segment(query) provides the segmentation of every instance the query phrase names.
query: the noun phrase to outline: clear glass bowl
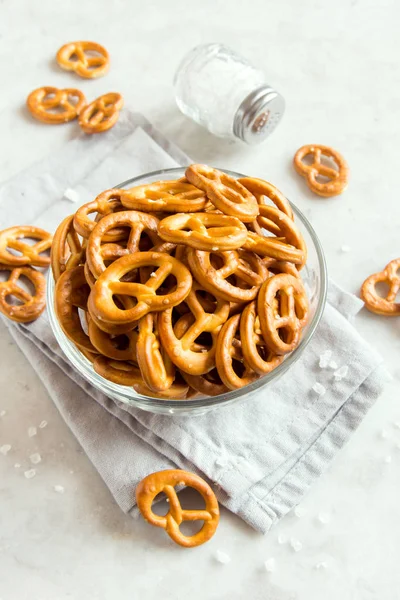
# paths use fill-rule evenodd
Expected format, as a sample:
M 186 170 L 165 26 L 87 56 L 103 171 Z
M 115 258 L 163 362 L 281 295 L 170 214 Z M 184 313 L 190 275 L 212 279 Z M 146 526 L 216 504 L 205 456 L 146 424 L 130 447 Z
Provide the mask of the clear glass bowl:
M 241 389 L 231 391 L 214 397 L 199 397 L 188 400 L 155 399 L 139 394 L 132 388 L 115 384 L 103 378 L 94 371 L 91 363 L 64 334 L 57 320 L 54 308 L 54 282 L 51 270 L 49 268 L 47 291 L 47 304 L 50 323 L 54 334 L 64 354 L 81 376 L 107 396 L 137 408 L 155 413 L 174 414 L 183 416 L 201 414 L 215 408 L 229 405 L 240 400 L 244 401 L 259 393 L 268 394 L 268 386 L 286 373 L 299 358 L 310 341 L 319 323 L 325 306 L 327 289 L 327 276 L 326 265 L 322 248 L 318 238 L 309 222 L 296 206 L 292 204 L 296 223 L 303 235 L 308 248 L 308 260 L 301 272 L 308 296 L 310 307 L 309 323 L 305 326 L 300 344 L 275 370 Z M 177 179 L 184 176 L 185 169 L 180 167 L 151 172 L 126 181 L 114 187 L 127 188 L 166 179 Z M 225 171 L 236 178 L 245 176 L 237 172 Z

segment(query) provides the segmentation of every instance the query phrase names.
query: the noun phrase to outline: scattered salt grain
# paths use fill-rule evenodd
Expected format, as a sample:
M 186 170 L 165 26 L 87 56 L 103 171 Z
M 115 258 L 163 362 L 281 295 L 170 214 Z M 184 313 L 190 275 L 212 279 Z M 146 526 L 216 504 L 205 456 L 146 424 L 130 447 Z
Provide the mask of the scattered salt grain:
M 297 518 L 301 518 L 305 516 L 306 512 L 303 508 L 299 507 L 296 507 L 293 512 Z
M 219 247 L 218 249 L 218 246 L 214 246 L 213 248 L 212 246 L 212 251 L 214 251 L 214 252 L 218 251 Z
M 301 542 L 297 539 L 295 538 L 291 538 L 289 543 L 290 543 L 291 548 L 296 552 L 298 552 L 302 550 L 303 546 Z
M 315 568 L 319 570 L 320 569 L 326 569 L 327 567 L 327 562 L 323 561 L 322 561 L 318 563 L 316 563 Z
M 174 412 L 174 411 L 172 408 L 167 411 L 171 414 L 175 413 Z
M 227 554 L 224 552 L 220 550 L 217 550 L 214 556 L 217 561 L 222 564 L 227 564 L 231 561 L 231 557 Z
M 36 476 L 36 471 L 35 469 L 31 469 L 24 472 L 24 475 L 26 479 L 30 479 Z
M 6 456 L 11 449 L 11 445 L 7 444 L 4 444 L 4 445 L 0 447 L 0 453 Z
M 60 485 L 55 485 L 53 489 L 54 489 L 55 492 L 60 493 L 64 493 L 64 487 Z
M 79 200 L 79 194 L 74 190 L 70 188 L 67 188 L 64 193 L 63 196 L 63 197 L 73 203 L 77 203 Z
M 328 524 L 330 521 L 330 517 L 329 513 L 325 513 L 323 512 L 318 514 L 318 521 L 322 524 Z
M 28 436 L 30 437 L 34 437 L 37 433 L 37 428 L 32 426 L 28 428 Z
M 384 462 L 387 464 L 390 464 L 392 461 L 392 457 L 389 455 L 388 455 L 384 458 Z
M 329 367 L 332 369 L 338 369 L 338 364 L 334 361 L 330 361 L 329 363 Z
M 331 350 L 327 350 L 320 355 L 319 363 L 319 367 L 322 368 L 327 368 L 332 355 L 332 351 Z
M 317 382 L 313 385 L 312 389 L 317 395 L 321 397 L 325 395 L 326 391 L 326 389 L 323 385 L 318 382 Z
M 264 563 L 265 570 L 269 573 L 271 573 L 275 571 L 276 569 L 276 563 L 275 559 L 271 557 L 272 558 L 267 559 Z
M 334 372 L 334 376 L 335 380 L 339 381 L 345 377 L 347 376 L 349 368 L 348 365 L 344 365 L 342 366 Z
M 342 245 L 341 247 L 341 251 L 344 253 L 350 252 L 351 251 L 351 247 L 347 245 Z
M 6 414 L 6 410 L 1 410 L 0 413 L 0 417 L 4 417 Z
M 217 458 L 217 460 L 215 462 L 216 466 L 223 467 L 227 466 L 226 465 L 226 461 L 225 460 L 221 458 Z
M 286 542 L 287 540 L 285 536 L 281 535 L 279 535 L 277 539 L 278 543 L 281 544 L 287 543 Z
M 44 428 L 48 425 L 48 422 L 45 420 L 44 420 L 39 424 L 39 428 L 43 429 Z
M 33 465 L 34 464 L 39 464 L 41 461 L 42 460 L 40 455 L 39 453 L 35 453 L 31 455 L 30 456 L 29 458 Z
M 21 467 L 21 464 L 19 463 L 15 463 L 14 465 L 14 469 L 15 468 L 17 469 Z
M 153 271 L 150 275 L 150 277 L 154 278 L 155 276 L 156 278 L 156 273 L 154 272 Z

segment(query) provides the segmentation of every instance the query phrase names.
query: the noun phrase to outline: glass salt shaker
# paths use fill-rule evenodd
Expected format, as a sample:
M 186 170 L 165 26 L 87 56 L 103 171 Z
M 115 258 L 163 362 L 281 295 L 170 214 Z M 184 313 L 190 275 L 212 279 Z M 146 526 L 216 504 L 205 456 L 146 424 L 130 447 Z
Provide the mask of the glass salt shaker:
M 249 144 L 258 144 L 271 134 L 283 116 L 285 105 L 282 95 L 266 83 L 264 74 L 230 49 L 220 44 L 213 43 L 198 46 L 191 50 L 183 59 L 174 77 L 174 83 L 177 103 L 182 112 L 217 136 L 235 139 L 240 139 Z

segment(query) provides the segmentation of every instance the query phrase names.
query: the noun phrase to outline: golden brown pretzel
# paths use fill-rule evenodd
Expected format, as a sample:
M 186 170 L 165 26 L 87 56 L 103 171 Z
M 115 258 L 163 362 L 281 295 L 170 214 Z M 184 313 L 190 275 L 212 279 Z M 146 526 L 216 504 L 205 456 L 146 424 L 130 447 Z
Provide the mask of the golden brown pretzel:
M 47 124 L 58 124 L 68 122 L 76 118 L 86 104 L 86 99 L 84 95 L 80 90 L 74 89 L 61 89 L 47 86 L 36 89 L 29 94 L 26 103 L 29 110 L 33 117 Z
M 99 133 L 106 131 L 113 127 L 119 118 L 119 113 L 123 106 L 123 99 L 121 95 L 117 93 L 111 92 L 101 96 L 83 108 L 79 115 L 79 124 L 83 131 L 88 134 Z
M 258 178 L 244 177 L 237 180 L 255 196 L 259 205 L 267 205 L 266 198 L 272 201 L 278 209 L 287 215 L 290 219 L 294 218 L 290 203 L 282 193 L 271 183 Z
M 195 212 L 203 210 L 206 206 L 207 200 L 205 193 L 186 181 L 179 180 L 173 181 L 161 181 L 151 184 L 147 184 L 124 190 L 121 200 L 123 204 L 126 208 L 150 212 L 164 211 L 168 213 L 191 212 Z
M 161 392 L 155 392 L 142 383 L 134 384 L 135 391 L 142 395 L 151 397 L 159 399 L 165 399 L 180 400 L 186 399 L 191 392 L 191 388 L 185 383 L 174 382 L 169 388 Z
M 96 349 L 91 342 L 89 337 L 83 329 L 79 314 L 75 295 L 77 291 L 83 289 L 83 293 L 89 294 L 89 288 L 85 278 L 83 266 L 79 266 L 72 269 L 64 271 L 61 275 L 56 284 L 55 291 L 55 311 L 60 325 L 65 335 L 80 348 L 92 353 L 97 353 Z M 81 299 L 79 303 L 81 306 Z
M 215 357 L 217 370 L 220 377 L 224 384 L 231 390 L 237 389 L 249 384 L 259 378 L 258 374 L 249 367 L 242 353 L 240 339 L 237 337 L 241 316 L 242 315 L 238 314 L 231 317 L 223 326 L 218 337 Z M 234 368 L 234 359 L 242 368 L 242 373 L 238 374 Z
M 79 41 L 66 44 L 58 50 L 56 57 L 57 62 L 61 68 L 70 71 L 74 71 L 83 78 L 96 78 L 102 76 L 108 71 L 109 65 L 109 55 L 106 49 L 98 43 L 87 41 Z M 95 51 L 96 55 L 93 54 Z
M 175 368 L 166 351 L 165 347 L 161 346 L 157 329 L 157 321 L 160 314 L 149 313 L 140 319 L 139 324 L 139 332 L 136 349 L 138 363 L 145 385 L 153 391 L 164 391 L 171 387 L 175 377 Z
M 114 335 L 109 334 L 100 329 L 89 314 L 88 321 L 88 333 L 91 342 L 98 352 L 103 355 L 114 360 L 125 361 L 130 361 L 137 362 L 136 349 L 138 334 L 136 331 L 130 331 L 124 334 Z
M 67 269 L 77 266 L 84 260 L 84 251 L 78 236 L 73 225 L 74 215 L 70 215 L 64 219 L 58 227 L 54 235 L 51 247 L 51 266 L 54 279 L 56 282 L 62 273 Z
M 298 267 L 301 268 L 305 264 L 307 257 L 307 248 L 303 237 L 294 222 L 284 213 L 275 207 L 266 205 L 260 205 L 260 214 L 257 220 L 260 226 L 278 237 L 282 241 L 300 250 L 303 254 L 303 263 Z
M 361 289 L 361 297 L 365 304 L 366 308 L 375 313 L 387 316 L 400 316 L 400 302 L 396 302 L 396 296 L 400 288 L 400 258 L 391 261 L 381 272 L 370 275 L 364 282 Z M 380 297 L 376 291 L 376 283 L 383 282 L 389 286 L 389 290 L 386 297 Z
M 209 372 L 198 376 L 189 374 L 182 371 L 181 375 L 190 386 L 192 388 L 201 394 L 208 396 L 216 396 L 228 392 L 229 390 L 222 382 L 218 374 L 218 371 L 214 368 Z
M 139 251 L 139 244 L 141 239 L 142 233 L 146 233 L 151 239 L 152 245 L 159 244 L 161 241 L 157 233 L 158 220 L 155 216 L 131 210 L 108 214 L 97 223 L 89 238 L 86 253 L 87 261 L 91 272 L 97 279 L 106 268 L 105 260 L 114 259 Z M 113 230 L 122 228 L 126 226 L 129 236 L 126 245 L 123 246 L 115 244 L 104 244 L 104 240 Z
M 293 264 L 303 265 L 305 261 L 305 256 L 303 251 L 277 238 L 261 236 L 248 230 L 247 238 L 243 246 L 244 249 L 251 251 L 261 256 L 272 258 L 279 261 L 287 261 L 295 263 Z
M 0 311 L 11 320 L 21 323 L 31 322 L 39 317 L 45 309 L 45 279 L 43 274 L 30 267 L 14 267 L 10 265 L 0 264 L 0 271 L 9 271 L 10 273 L 8 280 L 0 282 Z M 33 296 L 18 285 L 18 279 L 22 276 L 28 278 L 35 288 L 35 293 Z M 14 297 L 23 304 L 18 305 L 10 304 L 8 298 Z
M 141 373 L 138 367 L 129 362 L 114 360 L 99 354 L 93 361 L 93 367 L 96 373 L 108 380 L 119 385 L 132 386 L 136 384 L 141 384 L 143 380 Z
M 101 218 L 109 214 L 123 209 L 120 199 L 122 191 L 118 189 L 111 189 L 103 192 L 97 196 L 95 200 L 85 204 L 80 207 L 75 214 L 74 219 L 74 228 L 78 234 L 87 239 L 97 224 L 97 218 Z M 103 239 L 104 242 L 115 242 L 126 238 L 126 231 L 120 228 L 109 232 Z M 95 213 L 97 214 L 95 222 L 88 216 Z
M 300 148 L 296 153 L 294 157 L 294 167 L 297 172 L 306 179 L 308 187 L 315 193 L 324 197 L 331 197 L 342 193 L 346 188 L 348 183 L 349 171 L 347 163 L 341 154 L 330 147 L 316 144 L 314 145 L 306 145 Z M 332 160 L 337 164 L 337 169 L 325 165 L 321 160 L 324 156 Z M 308 164 L 303 161 L 307 157 L 312 157 L 312 164 Z M 318 177 L 328 178 L 328 181 L 319 181 Z
M 234 302 L 250 301 L 256 297 L 259 288 L 268 274 L 260 258 L 251 252 L 235 251 L 212 253 L 188 248 L 188 260 L 194 276 L 204 289 L 227 301 Z M 214 256 L 222 264 L 214 267 L 213 260 Z M 233 274 L 236 278 L 236 285 L 228 280 Z M 245 289 L 244 284 L 250 286 Z
M 277 367 L 283 360 L 284 356 L 279 356 L 275 354 L 266 347 L 265 342 L 262 336 L 256 310 L 256 301 L 253 301 L 247 305 L 243 311 L 240 322 L 240 332 L 241 348 L 243 356 L 250 368 L 260 375 L 267 374 Z
M 178 544 L 185 547 L 192 547 L 200 545 L 208 541 L 215 533 L 219 520 L 219 508 L 217 500 L 211 488 L 205 481 L 195 474 L 180 470 L 166 470 L 149 475 L 139 483 L 136 489 L 136 498 L 138 507 L 144 519 L 150 524 L 165 529 L 170 538 Z M 199 510 L 188 510 L 182 508 L 175 490 L 176 485 L 183 485 L 194 488 L 202 496 L 205 503 L 205 509 Z M 165 516 L 156 515 L 152 510 L 152 504 L 156 496 L 163 491 L 169 500 L 169 510 Z M 200 531 L 191 536 L 184 535 L 178 527 L 184 521 L 202 520 L 204 524 Z
M 211 251 L 226 250 L 235 249 L 241 247 L 247 238 L 247 232 L 246 228 L 240 220 L 234 217 L 220 214 L 210 213 L 179 213 L 170 216 L 160 221 L 158 229 L 160 235 L 164 240 L 175 243 L 188 245 L 200 250 Z
M 50 257 L 41 255 L 41 253 L 45 252 L 51 248 L 52 240 L 52 235 L 44 230 L 33 226 L 15 226 L 0 231 L 0 262 L 12 266 L 22 266 L 27 265 L 45 267 L 50 264 Z M 39 240 L 36 244 L 31 245 L 23 241 L 23 238 Z M 11 249 L 22 253 L 19 255 L 13 254 L 7 250 Z
M 216 306 L 213 313 L 207 313 L 204 309 L 196 294 L 199 289 L 198 284 L 194 283 L 189 295 L 185 298 L 185 303 L 190 309 L 192 318 L 191 323 L 182 336 L 176 335 L 172 322 L 172 309 L 168 309 L 159 314 L 159 329 L 160 337 L 164 347 L 172 361 L 183 371 L 193 375 L 201 375 L 211 370 L 214 366 L 214 356 L 215 352 L 214 343 L 211 350 L 204 352 L 197 352 L 192 349 L 195 340 L 204 332 L 215 334 L 218 327 L 226 321 L 229 313 L 229 302 L 216 298 Z M 186 320 L 188 317 L 186 315 L 182 318 Z
M 257 301 L 257 309 L 263 338 L 269 349 L 275 354 L 282 355 L 292 351 L 298 344 L 302 327 L 306 323 L 308 315 L 308 306 L 307 297 L 301 279 L 285 273 L 281 273 L 266 280 L 260 289 Z
M 149 312 L 160 311 L 178 304 L 184 300 L 189 293 L 192 285 L 192 276 L 186 267 L 176 259 L 165 253 L 149 252 L 138 252 L 120 258 L 111 264 L 100 276 L 93 287 L 90 295 L 88 304 L 90 313 L 101 320 L 108 321 L 114 324 L 129 324 L 139 319 Z M 134 269 L 147 266 L 155 266 L 159 268 L 149 278 L 146 283 L 136 283 L 121 281 L 121 278 Z M 137 300 L 137 305 L 129 309 L 121 309 L 115 303 L 113 296 L 117 294 L 131 296 Z M 168 293 L 160 296 L 155 293 L 169 275 L 173 275 L 176 279 L 176 289 Z

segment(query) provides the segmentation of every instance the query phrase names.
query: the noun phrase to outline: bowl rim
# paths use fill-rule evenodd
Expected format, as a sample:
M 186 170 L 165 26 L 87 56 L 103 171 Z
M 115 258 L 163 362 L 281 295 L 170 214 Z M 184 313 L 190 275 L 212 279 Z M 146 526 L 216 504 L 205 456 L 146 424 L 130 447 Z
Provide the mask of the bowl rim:
M 188 411 L 192 409 L 204 409 L 226 405 L 258 390 L 266 384 L 278 378 L 290 368 L 300 357 L 312 338 L 323 314 L 327 296 L 328 280 L 326 263 L 322 246 L 316 233 L 309 221 L 296 205 L 289 201 L 296 218 L 300 220 L 312 239 L 317 256 L 321 281 L 321 290 L 314 316 L 308 326 L 307 331 L 294 351 L 288 355 L 286 359 L 272 371 L 249 384 L 236 390 L 231 390 L 217 396 L 208 397 L 204 396 L 187 400 L 154 398 L 137 393 L 132 387 L 116 384 L 107 380 L 96 373 L 90 362 L 75 346 L 62 331 L 55 314 L 54 305 L 54 290 L 55 284 L 51 269 L 49 269 L 47 280 L 47 303 L 51 328 L 64 354 L 83 377 L 95 387 L 107 395 L 108 392 L 127 404 L 151 411 L 152 407 L 161 411 L 180 412 L 184 409 Z M 113 189 L 124 188 L 144 179 L 166 174 L 178 173 L 181 177 L 185 167 L 175 167 L 151 171 L 126 180 L 114 186 Z M 237 172 L 222 168 L 218 169 L 236 178 L 247 176 Z M 86 372 L 89 367 L 90 371 Z

